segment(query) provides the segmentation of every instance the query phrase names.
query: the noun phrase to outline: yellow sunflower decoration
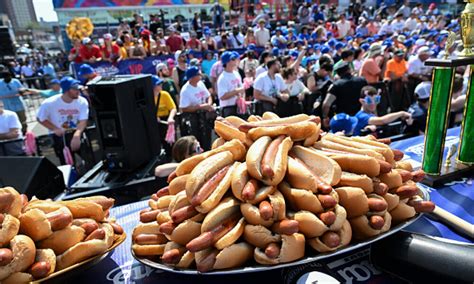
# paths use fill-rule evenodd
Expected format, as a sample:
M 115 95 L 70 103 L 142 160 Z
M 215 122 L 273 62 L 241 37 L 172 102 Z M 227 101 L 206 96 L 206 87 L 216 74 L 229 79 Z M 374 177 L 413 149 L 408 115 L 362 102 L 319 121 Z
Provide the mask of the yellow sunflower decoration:
M 86 17 L 76 17 L 69 21 L 69 22 L 66 27 L 66 32 L 69 38 L 72 39 L 78 39 L 80 40 L 91 35 L 93 31 L 94 27 L 90 19 Z

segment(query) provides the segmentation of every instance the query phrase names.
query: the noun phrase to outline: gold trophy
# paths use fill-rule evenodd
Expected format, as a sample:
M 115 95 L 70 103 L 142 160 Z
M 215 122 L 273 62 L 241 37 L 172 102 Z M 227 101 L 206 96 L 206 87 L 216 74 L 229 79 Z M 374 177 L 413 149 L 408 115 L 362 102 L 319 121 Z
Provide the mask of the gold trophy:
M 461 14 L 461 36 L 464 48 L 461 56 L 465 57 L 469 57 L 474 56 L 474 0 L 463 0 L 467 3 L 465 8 Z

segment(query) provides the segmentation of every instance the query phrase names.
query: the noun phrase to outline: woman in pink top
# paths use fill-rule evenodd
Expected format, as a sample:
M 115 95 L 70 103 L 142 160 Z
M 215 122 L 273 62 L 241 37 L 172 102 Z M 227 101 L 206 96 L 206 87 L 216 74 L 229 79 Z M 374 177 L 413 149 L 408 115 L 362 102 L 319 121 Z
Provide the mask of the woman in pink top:
M 380 67 L 380 62 L 381 62 L 379 58 L 382 54 L 382 46 L 377 43 L 372 44 L 368 52 L 368 57 L 364 61 L 360 69 L 359 76 L 364 77 L 369 84 L 376 83 L 380 81 L 380 76 L 382 71 Z

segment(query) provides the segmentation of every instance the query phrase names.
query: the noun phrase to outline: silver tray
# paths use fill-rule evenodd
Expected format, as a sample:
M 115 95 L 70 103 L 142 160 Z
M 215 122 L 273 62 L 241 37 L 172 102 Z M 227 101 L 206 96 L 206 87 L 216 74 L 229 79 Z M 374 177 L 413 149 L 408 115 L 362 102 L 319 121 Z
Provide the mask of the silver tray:
M 148 266 L 168 272 L 180 274 L 195 275 L 224 275 L 261 272 L 279 269 L 320 261 L 327 258 L 350 252 L 371 244 L 385 238 L 397 232 L 410 225 L 419 219 L 422 215 L 421 213 L 408 220 L 392 228 L 388 231 L 375 237 L 366 240 L 362 242 L 352 243 L 345 247 L 339 250 L 331 252 L 318 254 L 314 256 L 308 256 L 293 262 L 269 266 L 265 266 L 255 263 L 251 266 L 237 268 L 224 270 L 216 270 L 203 273 L 199 272 L 195 269 L 181 269 L 172 267 L 144 258 L 140 258 L 134 254 L 133 250 L 131 250 L 132 256 L 141 263 Z M 423 185 L 418 184 L 418 187 L 422 196 L 424 201 L 429 201 L 430 199 L 428 188 Z M 309 251 L 317 253 L 314 249 Z

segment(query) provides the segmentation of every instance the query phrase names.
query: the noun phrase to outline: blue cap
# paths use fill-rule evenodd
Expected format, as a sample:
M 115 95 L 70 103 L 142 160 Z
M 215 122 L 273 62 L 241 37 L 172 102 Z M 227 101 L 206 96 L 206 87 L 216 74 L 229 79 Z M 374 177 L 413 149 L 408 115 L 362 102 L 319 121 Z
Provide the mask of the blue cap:
M 296 46 L 297 45 L 299 44 L 304 45 L 304 41 L 302 39 L 298 39 L 296 42 Z
M 211 33 L 211 29 L 208 27 L 204 27 L 203 32 L 205 35 L 210 35 Z
M 249 44 L 247 48 L 249 49 L 247 50 L 251 50 L 255 51 L 256 49 L 256 45 L 254 44 Z
M 329 53 L 330 52 L 330 48 L 327 46 L 323 46 L 321 49 L 321 53 L 326 54 L 324 53 Z
M 370 37 L 368 39 L 367 37 L 367 42 L 370 44 L 374 42 L 375 41 L 374 38 Z
M 412 39 L 409 39 L 405 40 L 403 44 L 404 44 L 404 46 L 408 48 L 412 46 L 413 45 L 413 41 Z
M 222 54 L 221 59 L 221 61 L 223 65 L 225 65 L 232 60 L 239 58 L 239 57 L 238 53 L 230 51 L 226 51 Z
M 352 133 L 358 122 L 358 118 L 347 115 L 349 114 L 344 113 L 340 113 L 333 116 L 333 117 L 330 121 L 330 126 L 331 132 L 336 133 L 334 132 L 345 131 L 343 132 L 347 135 L 353 134 Z
M 186 79 L 188 80 L 200 74 L 200 72 L 199 68 L 195 66 L 193 66 L 189 67 L 186 71 Z
M 350 41 L 354 38 L 351 36 L 346 36 L 345 40 L 348 41 Z
M 299 56 L 299 52 L 295 50 L 293 50 L 289 52 L 289 55 L 293 57 L 298 57 Z
M 274 47 L 272 50 L 272 54 L 275 56 L 278 56 L 279 54 L 279 48 L 278 47 Z
M 319 50 L 321 47 L 321 45 L 317 43 L 316 42 L 313 46 L 314 51 L 315 50 Z
M 69 76 L 68 76 L 61 78 L 60 85 L 63 92 L 69 91 L 71 89 L 75 88 L 77 89 L 80 85 L 80 81 L 77 80 Z
M 370 47 L 371 46 L 367 43 L 365 43 L 361 45 L 361 49 L 365 51 L 367 51 Z
M 282 32 L 282 31 L 281 27 L 277 27 L 275 30 L 276 33 L 278 31 Z
M 336 40 L 335 39 L 331 39 L 327 42 L 328 46 L 332 47 L 336 45 Z
M 393 43 L 392 41 L 387 39 L 388 40 L 384 40 L 382 44 L 384 46 L 388 47 L 388 48 L 392 47 Z
M 326 36 L 328 37 L 332 37 L 333 35 L 333 33 L 331 32 L 327 32 Z
M 340 49 L 344 47 L 345 45 L 345 44 L 341 42 L 337 42 L 335 45 L 335 49 Z
M 155 75 L 153 75 L 151 79 L 152 79 L 152 86 L 154 87 L 162 83 L 164 81 L 161 78 Z
M 360 33 L 356 33 L 355 36 L 355 38 L 363 38 L 363 35 Z
M 58 84 L 60 84 L 60 81 L 57 79 L 52 79 L 49 83 L 49 85 Z
M 80 77 L 91 74 L 95 73 L 94 69 L 88 64 L 82 64 L 79 69 L 78 74 Z
M 377 34 L 375 34 L 375 36 L 374 34 L 372 38 L 375 40 L 379 40 L 380 38 L 381 37 Z

